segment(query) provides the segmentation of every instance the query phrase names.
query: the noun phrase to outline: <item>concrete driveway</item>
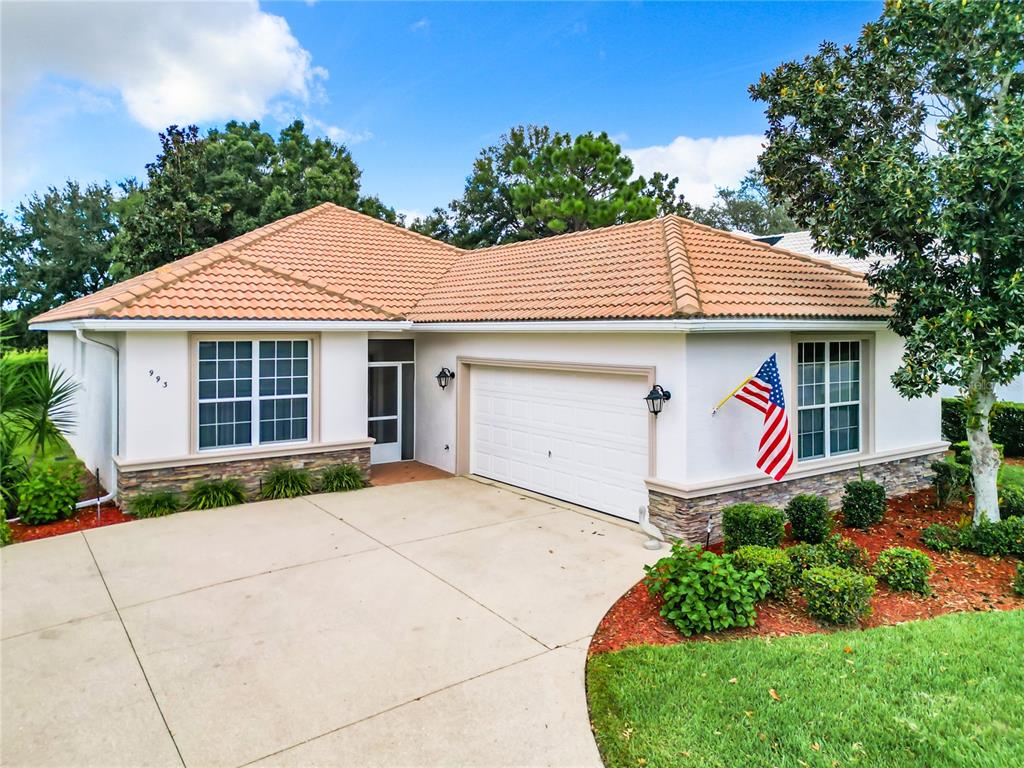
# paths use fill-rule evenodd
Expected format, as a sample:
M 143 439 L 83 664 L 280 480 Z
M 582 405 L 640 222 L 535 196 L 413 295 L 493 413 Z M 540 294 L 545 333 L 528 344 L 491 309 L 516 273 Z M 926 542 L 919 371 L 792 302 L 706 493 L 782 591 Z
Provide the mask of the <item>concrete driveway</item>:
M 659 555 L 643 550 L 639 531 L 507 488 L 455 478 L 173 515 L 8 547 L 2 551 L 2 708 L 0 762 L 7 766 L 128 766 L 489 765 L 555 766 L 600 765 L 587 718 L 583 672 L 589 636 L 610 604 L 642 575 L 641 566 Z

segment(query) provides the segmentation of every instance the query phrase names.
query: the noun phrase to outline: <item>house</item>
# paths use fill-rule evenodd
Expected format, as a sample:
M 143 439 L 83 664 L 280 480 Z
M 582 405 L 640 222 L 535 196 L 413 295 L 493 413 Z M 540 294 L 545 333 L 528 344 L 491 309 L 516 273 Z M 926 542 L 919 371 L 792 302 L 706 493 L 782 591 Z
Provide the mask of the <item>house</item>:
M 859 260 L 845 254 L 839 254 L 818 250 L 809 230 L 805 230 L 777 235 L 758 237 L 754 238 L 775 247 L 814 257 L 827 259 L 839 265 L 863 274 L 867 272 L 875 261 L 885 261 L 885 257 L 880 257 L 876 260 Z M 999 400 L 1024 403 L 1024 375 L 1020 375 L 1008 384 L 996 386 L 996 395 Z M 962 394 L 957 388 L 947 385 L 940 385 L 939 395 L 943 397 L 958 397 Z
M 664 534 L 703 541 L 723 505 L 742 499 L 783 504 L 796 493 L 825 493 L 837 501 L 843 483 L 863 472 L 898 493 L 927 483 L 929 462 L 942 454 L 938 397 L 905 401 L 888 382 L 901 357 L 902 341 L 885 326 L 885 309 L 869 306 L 870 289 L 859 274 L 673 216 L 468 252 L 331 204 L 324 204 L 42 314 L 31 327 L 48 332 L 50 360 L 82 382 L 79 430 L 70 439 L 77 453 L 126 499 L 142 490 L 186 487 L 198 478 L 236 477 L 255 490 L 268 467 L 281 463 L 315 468 L 353 461 L 371 475 L 377 463 L 414 459 L 453 472 L 480 475 L 635 521 L 644 506 Z M 775 482 L 754 467 L 762 424 L 756 411 L 735 401 L 712 417 L 715 403 L 775 353 L 782 374 L 798 461 L 783 482 Z M 650 414 L 645 397 L 656 384 L 671 394 L 658 416 Z

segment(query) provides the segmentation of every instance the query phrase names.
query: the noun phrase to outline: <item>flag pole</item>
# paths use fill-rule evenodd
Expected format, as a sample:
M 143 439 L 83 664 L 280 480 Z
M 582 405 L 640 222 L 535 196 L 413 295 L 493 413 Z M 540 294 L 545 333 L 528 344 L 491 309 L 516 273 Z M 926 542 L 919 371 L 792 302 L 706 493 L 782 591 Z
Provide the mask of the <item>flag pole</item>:
M 712 411 L 712 416 L 714 416 L 721 407 L 743 387 L 754 378 L 754 374 L 746 378 L 738 385 L 715 406 Z

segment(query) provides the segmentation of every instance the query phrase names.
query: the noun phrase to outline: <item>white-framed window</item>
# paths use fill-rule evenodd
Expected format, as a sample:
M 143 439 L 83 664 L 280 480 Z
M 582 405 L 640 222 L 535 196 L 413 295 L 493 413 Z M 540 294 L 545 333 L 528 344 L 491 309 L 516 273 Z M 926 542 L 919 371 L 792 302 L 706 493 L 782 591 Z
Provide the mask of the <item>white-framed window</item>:
M 262 445 L 272 443 L 308 441 L 310 432 L 310 342 L 306 339 L 275 340 L 199 340 L 198 345 L 197 377 L 198 449 L 203 450 Z
M 862 446 L 862 345 L 860 341 L 807 341 L 798 343 L 797 358 L 797 458 L 801 460 L 814 459 L 859 452 Z

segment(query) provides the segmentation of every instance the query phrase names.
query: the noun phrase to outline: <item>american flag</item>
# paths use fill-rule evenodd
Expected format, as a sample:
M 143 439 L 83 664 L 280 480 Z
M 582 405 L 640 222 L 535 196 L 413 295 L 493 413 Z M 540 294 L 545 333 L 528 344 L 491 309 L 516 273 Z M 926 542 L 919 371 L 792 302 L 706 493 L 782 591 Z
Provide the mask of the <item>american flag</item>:
M 788 418 L 785 407 L 784 394 L 775 354 L 773 353 L 762 365 L 754 376 L 735 394 L 735 398 L 753 407 L 764 415 L 763 428 L 758 448 L 759 455 L 756 466 L 777 481 L 782 479 L 794 463 L 794 454 Z

